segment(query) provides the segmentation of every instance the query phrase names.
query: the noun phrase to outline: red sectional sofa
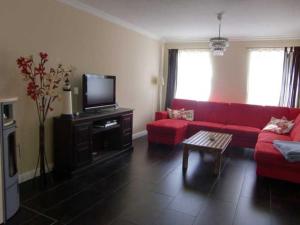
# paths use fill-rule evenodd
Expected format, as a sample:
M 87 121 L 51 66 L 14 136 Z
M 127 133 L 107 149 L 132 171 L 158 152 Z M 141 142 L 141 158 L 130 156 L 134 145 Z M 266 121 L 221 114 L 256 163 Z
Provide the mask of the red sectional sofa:
M 181 143 L 184 139 L 189 137 L 199 131 L 204 130 L 229 133 L 233 134 L 231 146 L 242 147 L 246 147 L 255 148 L 255 159 L 257 163 L 257 174 L 263 176 L 285 180 L 300 183 L 300 162 L 292 163 L 286 161 L 279 151 L 274 148 L 272 144 L 272 140 L 281 140 L 300 141 L 300 109 L 281 107 L 262 106 L 245 104 L 231 103 L 203 102 L 179 99 L 174 99 L 172 103 L 172 109 L 194 109 L 194 121 L 179 120 L 173 119 L 169 119 L 166 111 L 160 112 L 156 112 L 155 117 L 155 121 L 147 124 L 148 138 L 149 143 L 157 143 L 171 145 L 175 145 Z M 272 116 L 278 118 L 285 117 L 290 120 L 295 120 L 295 124 L 289 135 L 281 135 L 270 132 L 262 131 L 263 127 L 269 122 Z

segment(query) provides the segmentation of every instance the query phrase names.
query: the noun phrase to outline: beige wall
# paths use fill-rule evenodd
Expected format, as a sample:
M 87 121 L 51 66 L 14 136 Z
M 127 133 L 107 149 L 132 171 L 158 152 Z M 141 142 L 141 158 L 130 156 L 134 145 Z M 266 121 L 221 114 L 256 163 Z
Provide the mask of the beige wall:
M 213 101 L 221 101 L 230 102 L 245 103 L 247 98 L 247 78 L 248 56 L 248 48 L 269 47 L 282 47 L 289 46 L 300 45 L 300 40 L 286 40 L 284 41 L 234 41 L 230 42 L 230 46 L 222 57 L 212 56 L 213 72 L 212 86 L 210 100 Z M 180 49 L 197 48 L 201 48 L 208 49 L 208 42 L 200 42 L 198 43 L 195 42 L 191 43 L 165 43 L 164 66 L 164 73 L 165 81 L 167 80 L 168 62 L 168 49 L 176 48 Z M 163 99 L 165 99 L 165 89 L 164 94 Z
M 64 64 L 72 65 L 75 69 L 72 83 L 79 86 L 81 82 L 81 75 L 86 72 L 117 75 L 117 100 L 120 106 L 134 108 L 134 133 L 145 130 L 146 122 L 151 121 L 157 106 L 157 86 L 153 78 L 158 77 L 161 51 L 161 44 L 157 41 L 101 19 L 53 0 L 29 0 L 23 1 L 12 0 L 1 2 L 0 13 L 0 96 L 12 95 L 20 97 L 17 106 L 18 134 L 18 142 L 21 147 L 21 158 L 19 164 L 20 172 L 31 171 L 35 166 L 38 150 L 38 128 L 36 112 L 33 102 L 25 94 L 25 87 L 16 67 L 16 57 L 38 53 L 40 51 L 45 51 L 49 53 L 49 65 L 54 65 L 60 62 Z M 50 163 L 52 162 L 52 141 L 51 120 L 50 118 L 47 131 L 47 150 Z M 55 110 L 51 117 L 60 114 L 61 102 L 56 102 Z

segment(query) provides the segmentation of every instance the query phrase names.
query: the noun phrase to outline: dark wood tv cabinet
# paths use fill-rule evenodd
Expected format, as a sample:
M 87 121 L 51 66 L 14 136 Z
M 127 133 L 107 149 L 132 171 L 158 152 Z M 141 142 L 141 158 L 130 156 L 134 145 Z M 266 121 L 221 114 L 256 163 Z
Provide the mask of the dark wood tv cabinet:
M 96 113 L 88 112 L 72 117 L 55 117 L 53 126 L 54 152 L 54 174 L 61 176 L 69 176 L 77 172 L 95 164 L 116 157 L 125 152 L 133 150 L 132 141 L 132 124 L 133 110 L 124 108 L 103 110 Z M 110 121 L 115 123 L 108 126 L 106 124 Z

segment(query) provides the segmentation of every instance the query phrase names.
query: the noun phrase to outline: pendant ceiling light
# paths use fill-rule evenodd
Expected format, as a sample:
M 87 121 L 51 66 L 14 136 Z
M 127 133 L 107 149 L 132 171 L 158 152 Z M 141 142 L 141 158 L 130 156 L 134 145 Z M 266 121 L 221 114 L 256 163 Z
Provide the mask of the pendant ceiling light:
M 226 49 L 229 45 L 228 38 L 225 38 L 220 36 L 221 32 L 221 26 L 223 14 L 223 12 L 221 12 L 217 14 L 217 18 L 219 22 L 219 35 L 218 37 L 214 37 L 210 39 L 209 43 L 209 47 L 211 50 L 213 54 L 213 55 L 218 56 L 223 56 Z

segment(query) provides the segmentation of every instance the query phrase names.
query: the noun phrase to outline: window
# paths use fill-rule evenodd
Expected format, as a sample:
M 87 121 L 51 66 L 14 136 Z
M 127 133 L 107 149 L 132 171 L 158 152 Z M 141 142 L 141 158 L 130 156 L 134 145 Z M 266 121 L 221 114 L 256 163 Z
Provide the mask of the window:
M 205 101 L 209 99 L 211 89 L 212 69 L 211 59 L 209 51 L 201 50 L 178 50 L 178 62 L 177 81 L 177 85 L 175 97 L 177 98 L 186 99 Z
M 247 101 L 249 104 L 268 105 L 278 106 L 279 102 L 281 87 L 283 67 L 284 53 L 283 49 L 250 49 L 250 56 L 248 76 L 248 80 Z

